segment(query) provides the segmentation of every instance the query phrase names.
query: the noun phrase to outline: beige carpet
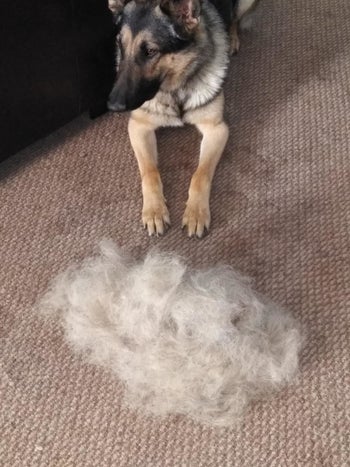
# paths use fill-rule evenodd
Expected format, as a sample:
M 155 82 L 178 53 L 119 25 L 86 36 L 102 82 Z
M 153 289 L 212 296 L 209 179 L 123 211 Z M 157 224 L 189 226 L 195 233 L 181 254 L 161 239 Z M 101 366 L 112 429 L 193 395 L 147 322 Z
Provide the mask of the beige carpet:
M 350 466 L 349 304 L 350 254 L 350 0 L 264 0 L 257 28 L 243 37 L 241 53 L 233 59 L 227 87 L 227 116 L 232 136 L 215 178 L 212 200 L 213 223 L 210 235 L 201 241 L 188 240 L 179 228 L 189 180 L 196 163 L 199 137 L 193 128 L 162 130 L 159 135 L 160 163 L 173 226 L 164 238 L 150 240 L 140 226 L 141 197 L 137 169 L 126 134 L 127 116 L 107 115 L 95 121 L 82 117 L 0 165 L 0 256 L 1 358 L 0 465 L 8 467 L 46 466 L 117 467 L 235 466 L 239 467 L 288 466 Z M 196 266 L 225 261 L 255 278 L 257 288 L 291 310 L 309 334 L 302 357 L 300 381 L 269 401 L 255 403 L 239 429 L 210 429 L 175 415 L 162 420 L 147 418 L 121 407 L 121 385 L 104 370 L 87 365 L 66 346 L 60 328 L 41 323 L 31 308 L 51 278 L 72 262 L 90 254 L 101 237 L 110 237 L 133 254 L 139 256 L 154 245 L 183 254 Z

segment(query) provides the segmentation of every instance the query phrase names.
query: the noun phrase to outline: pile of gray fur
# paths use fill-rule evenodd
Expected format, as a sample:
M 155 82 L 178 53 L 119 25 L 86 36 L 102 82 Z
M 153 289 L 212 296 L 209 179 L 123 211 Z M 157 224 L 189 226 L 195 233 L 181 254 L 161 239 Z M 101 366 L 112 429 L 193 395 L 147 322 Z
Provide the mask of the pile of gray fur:
M 85 353 L 92 362 L 105 366 L 117 375 L 125 384 L 125 397 L 129 406 L 140 408 L 158 415 L 169 413 L 184 414 L 206 424 L 223 426 L 232 425 L 240 416 L 250 400 L 268 395 L 294 379 L 298 366 L 298 354 L 301 344 L 301 336 L 295 321 L 287 314 L 252 290 L 248 281 L 228 266 L 201 271 L 190 271 L 177 256 L 150 252 L 142 263 L 134 263 L 124 256 L 112 242 L 103 242 L 100 254 L 87 260 L 79 267 L 71 268 L 56 278 L 41 303 L 41 309 L 60 316 L 68 340 L 76 351 Z

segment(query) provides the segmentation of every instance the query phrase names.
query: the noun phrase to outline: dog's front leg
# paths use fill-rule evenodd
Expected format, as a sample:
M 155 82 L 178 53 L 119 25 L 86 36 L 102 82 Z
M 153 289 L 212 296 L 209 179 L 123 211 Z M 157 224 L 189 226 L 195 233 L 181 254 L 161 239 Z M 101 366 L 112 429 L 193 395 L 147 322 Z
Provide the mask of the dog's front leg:
M 209 104 L 203 107 L 191 112 L 186 116 L 186 120 L 190 123 L 195 124 L 203 136 L 201 144 L 199 164 L 191 180 L 188 198 L 185 211 L 183 218 L 183 227 L 187 227 L 188 234 L 190 237 L 195 235 L 200 238 L 202 237 L 205 229 L 209 229 L 210 223 L 210 211 L 209 202 L 211 186 L 216 167 L 220 159 L 226 144 L 228 137 L 228 128 L 226 124 L 223 120 L 223 108 L 224 100 L 223 93 L 222 93 Z
M 155 132 L 156 126 L 143 115 L 142 111 L 134 111 L 131 115 L 128 127 L 130 141 L 136 156 L 141 176 L 143 200 L 142 221 L 145 228 L 147 228 L 149 235 L 157 234 L 163 234 L 166 226 L 170 224 L 170 220 L 168 211 L 163 194 L 163 189 L 161 180 L 157 165 L 157 145 Z

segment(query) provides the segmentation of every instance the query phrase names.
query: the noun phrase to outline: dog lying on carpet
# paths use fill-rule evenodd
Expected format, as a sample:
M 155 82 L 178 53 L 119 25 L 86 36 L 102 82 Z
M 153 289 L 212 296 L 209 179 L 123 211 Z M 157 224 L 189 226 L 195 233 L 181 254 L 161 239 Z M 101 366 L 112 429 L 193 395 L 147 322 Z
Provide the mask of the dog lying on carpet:
M 160 127 L 194 124 L 203 135 L 198 166 L 192 178 L 182 223 L 190 236 L 202 237 L 205 230 L 209 228 L 211 220 L 209 202 L 212 179 L 228 138 L 228 128 L 223 119 L 224 98 L 222 88 L 229 62 L 229 52 L 237 52 L 239 45 L 238 28 L 256 4 L 256 0 L 110 0 L 109 5 L 115 16 L 117 31 L 117 80 L 109 97 L 108 108 L 114 111 L 132 111 L 128 128 L 131 144 L 136 156 L 141 176 L 143 198 L 142 221 L 149 234 L 163 234 L 170 221 L 157 164 L 157 148 L 155 130 Z
M 191 271 L 177 256 L 150 251 L 144 261 L 136 263 L 124 257 L 112 242 L 106 242 L 101 245 L 101 254 L 87 260 L 80 266 L 69 269 L 57 278 L 40 304 L 40 308 L 50 315 L 59 316 L 65 330 L 66 338 L 77 351 L 82 352 L 93 362 L 104 366 L 114 373 L 124 382 L 126 400 L 129 405 L 159 415 L 170 413 L 184 414 L 196 420 L 210 425 L 229 426 L 238 420 L 250 400 L 270 394 L 293 380 L 297 371 L 301 337 L 298 327 L 292 317 L 252 290 L 248 281 L 229 267 L 214 268 L 202 271 Z

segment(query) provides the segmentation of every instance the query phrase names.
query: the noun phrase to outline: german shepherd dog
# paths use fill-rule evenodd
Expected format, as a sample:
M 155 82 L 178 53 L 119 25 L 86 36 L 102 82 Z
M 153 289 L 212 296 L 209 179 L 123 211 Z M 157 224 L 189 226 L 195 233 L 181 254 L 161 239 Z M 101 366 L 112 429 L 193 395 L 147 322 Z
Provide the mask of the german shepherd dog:
M 223 119 L 224 98 L 222 88 L 228 67 L 230 53 L 237 52 L 239 45 L 237 30 L 241 22 L 253 8 L 258 0 L 109 0 L 109 6 L 114 14 L 117 31 L 117 78 L 109 97 L 108 108 L 113 111 L 132 111 L 128 126 L 130 141 L 136 156 L 141 176 L 143 200 L 142 221 L 149 234 L 163 234 L 170 221 L 157 164 L 157 146 L 155 132 L 158 127 L 194 124 L 202 134 L 202 139 L 198 166 L 191 180 L 182 226 L 186 228 L 189 236 L 202 237 L 210 225 L 209 199 L 212 180 L 228 138 L 228 128 Z

